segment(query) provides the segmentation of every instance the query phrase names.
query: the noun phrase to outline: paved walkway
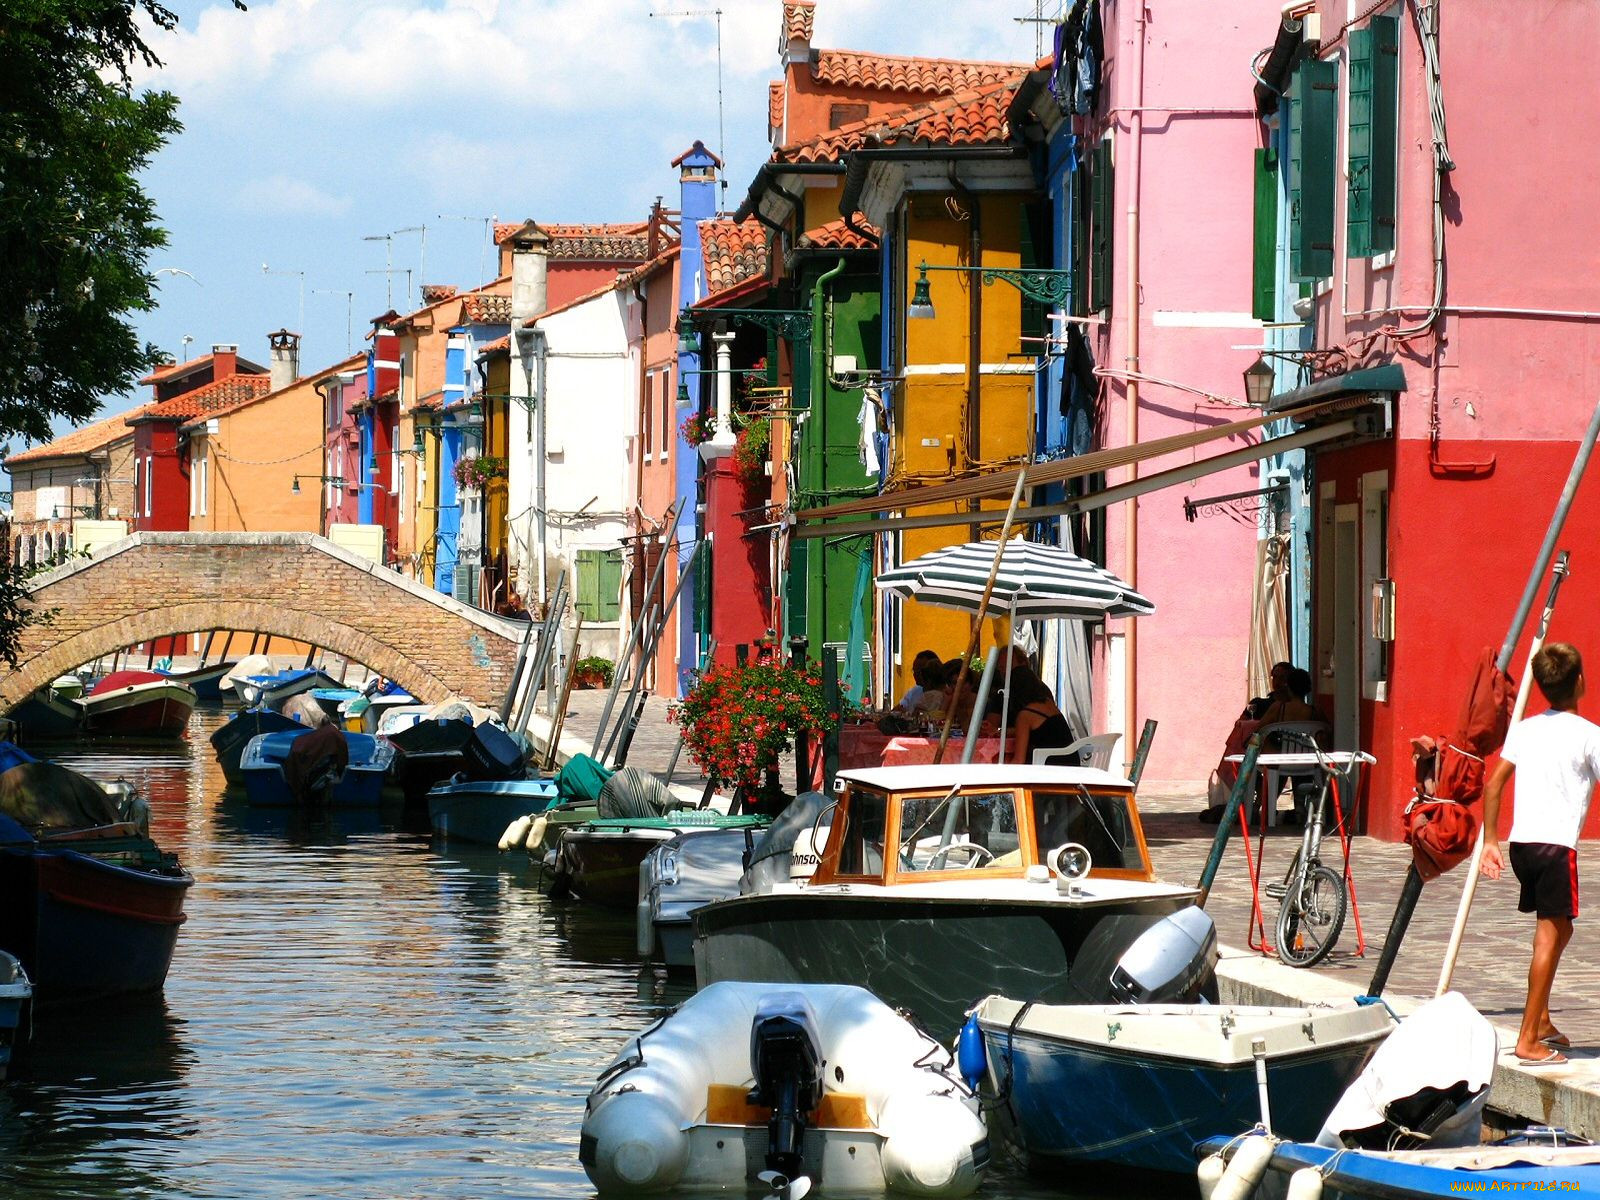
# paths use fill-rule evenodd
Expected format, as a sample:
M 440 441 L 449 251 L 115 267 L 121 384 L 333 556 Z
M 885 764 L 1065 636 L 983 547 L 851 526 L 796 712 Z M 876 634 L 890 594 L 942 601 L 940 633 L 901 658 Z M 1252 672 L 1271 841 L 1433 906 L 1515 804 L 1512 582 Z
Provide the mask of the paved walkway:
M 1314 969 L 1292 969 L 1248 949 L 1252 929 L 1250 889 L 1242 843 L 1236 834 L 1230 841 L 1208 905 L 1228 952 L 1221 972 L 1236 995 L 1262 1002 L 1333 1002 L 1367 991 L 1410 859 L 1409 847 L 1361 837 L 1352 841 L 1351 865 L 1366 948 L 1360 956 L 1353 909 L 1333 954 Z M 1490 1104 L 1529 1122 L 1560 1124 L 1600 1141 L 1600 921 L 1580 918 L 1557 979 L 1552 1002 L 1552 1018 L 1575 1042 L 1569 1066 L 1529 1070 L 1502 1054 Z M 1501 1029 L 1501 1046 L 1509 1051 L 1522 1011 L 1533 921 L 1516 910 L 1516 887 L 1509 878 L 1481 883 L 1451 985 Z M 1464 866 L 1426 885 L 1384 994 L 1403 1013 L 1434 993 L 1465 876 Z M 1196 820 L 1203 803 L 1199 789 L 1141 793 L 1139 802 L 1149 849 L 1158 874 L 1172 881 L 1197 883 L 1217 828 Z M 677 729 L 666 720 L 666 702 L 652 697 L 630 750 L 629 765 L 663 773 L 677 743 Z M 574 692 L 562 738 L 561 755 L 588 749 L 606 693 Z M 1281 827 L 1269 832 L 1264 851 L 1263 878 L 1281 878 L 1300 839 L 1300 829 Z M 671 781 L 679 795 L 698 798 L 705 780 L 684 752 Z M 1276 915 L 1276 903 L 1262 898 L 1269 940 Z M 1591 874 L 1600 858 L 1599 847 L 1580 856 Z M 783 780 L 792 783 L 793 767 L 786 762 Z M 1332 839 L 1324 842 L 1325 856 L 1334 852 Z

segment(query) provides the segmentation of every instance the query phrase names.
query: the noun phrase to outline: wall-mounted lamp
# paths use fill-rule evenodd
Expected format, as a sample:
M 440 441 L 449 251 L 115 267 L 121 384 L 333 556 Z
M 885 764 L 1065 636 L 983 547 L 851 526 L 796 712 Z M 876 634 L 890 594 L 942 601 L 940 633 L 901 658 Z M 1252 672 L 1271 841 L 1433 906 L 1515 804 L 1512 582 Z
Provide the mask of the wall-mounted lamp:
M 1059 307 L 1067 301 L 1071 284 L 1071 271 L 1031 268 L 1026 269 L 930 265 L 923 261 L 919 265 L 919 275 L 914 285 L 912 300 L 907 313 L 909 319 L 932 319 L 935 315 L 928 277 L 929 271 L 953 271 L 979 274 L 982 285 L 988 286 L 997 281 L 1005 282 L 1016 288 L 1027 298 L 1052 307 Z
M 688 408 L 692 403 L 691 397 L 686 382 L 680 378 L 677 390 L 676 400 L 679 408 Z
M 1271 399 L 1275 380 L 1274 368 L 1268 363 L 1265 355 L 1261 355 L 1243 374 L 1246 403 L 1257 408 L 1265 408 Z
M 346 480 L 341 476 L 316 476 L 295 474 L 292 479 L 291 494 L 296 495 L 301 494 L 300 480 L 304 478 L 309 479 L 316 479 L 319 483 L 334 484 L 342 488 L 346 485 Z

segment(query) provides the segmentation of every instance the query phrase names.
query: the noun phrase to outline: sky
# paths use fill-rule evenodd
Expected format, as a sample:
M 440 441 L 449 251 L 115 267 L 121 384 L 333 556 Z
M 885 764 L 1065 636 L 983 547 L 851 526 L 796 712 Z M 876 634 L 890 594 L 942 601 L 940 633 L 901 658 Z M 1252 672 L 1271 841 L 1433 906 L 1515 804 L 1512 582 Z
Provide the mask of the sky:
M 283 327 L 302 331 L 301 370 L 318 369 L 361 347 L 370 319 L 390 308 L 415 307 L 422 282 L 468 287 L 493 276 L 495 258 L 485 221 L 601 222 L 643 219 L 656 195 L 676 207 L 676 178 L 669 162 L 698 138 L 726 158 L 727 207 L 736 207 L 765 155 L 766 83 L 777 76 L 781 0 L 723 0 L 720 20 L 700 0 L 251 0 L 245 13 L 226 2 L 167 2 L 181 19 L 175 32 L 151 31 L 150 42 L 165 65 L 137 76 L 138 85 L 174 92 L 184 126 L 144 175 L 171 244 L 150 259 L 160 287 L 158 309 L 135 317 L 140 334 L 179 360 L 205 354 L 213 343 L 236 343 L 243 356 L 265 364 L 268 332 Z M 1035 0 L 818 0 L 813 45 L 956 58 L 1029 60 L 1036 49 Z M 108 397 L 102 416 L 134 406 L 140 396 Z M 721 36 L 722 128 L 718 111 L 718 27 Z

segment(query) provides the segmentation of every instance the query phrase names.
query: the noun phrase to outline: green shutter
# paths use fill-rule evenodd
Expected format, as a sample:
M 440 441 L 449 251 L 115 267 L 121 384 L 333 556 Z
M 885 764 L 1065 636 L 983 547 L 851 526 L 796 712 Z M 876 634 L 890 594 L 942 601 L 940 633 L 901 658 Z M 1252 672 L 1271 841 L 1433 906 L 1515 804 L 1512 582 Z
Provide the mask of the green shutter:
M 597 602 L 598 620 L 602 622 L 613 622 L 618 620 L 622 564 L 620 550 L 597 552 L 598 566 L 598 591 Z
M 1277 223 L 1278 207 L 1277 154 L 1271 148 L 1258 148 L 1255 152 L 1252 316 L 1258 320 L 1271 321 L 1276 320 Z
M 1089 293 L 1088 280 L 1090 233 L 1089 217 L 1090 207 L 1089 197 L 1090 189 L 1084 162 L 1080 160 L 1078 169 L 1073 173 L 1071 222 L 1072 315 L 1085 316 L 1089 311 Z
M 1089 306 L 1091 311 L 1103 310 L 1109 306 L 1112 280 L 1111 252 L 1113 243 L 1112 234 L 1113 183 L 1112 150 L 1110 140 L 1103 140 L 1094 146 L 1091 178 L 1092 208 L 1092 232 Z
M 1394 250 L 1397 203 L 1396 185 L 1397 151 L 1398 18 L 1374 17 L 1370 23 L 1372 54 L 1371 195 L 1370 201 L 1372 253 L 1379 254 Z
M 1290 88 L 1291 162 L 1290 194 L 1291 212 L 1291 272 L 1296 279 L 1315 280 L 1332 275 L 1334 236 L 1334 188 L 1336 173 L 1337 94 L 1337 63 L 1306 59 L 1296 71 Z
M 1370 28 L 1349 30 L 1349 80 L 1347 162 L 1348 166 L 1347 204 L 1347 257 L 1360 258 L 1373 255 L 1371 193 L 1373 113 L 1373 41 Z
M 1045 303 L 1030 298 L 1019 291 L 1021 306 L 1020 329 L 1023 353 L 1044 355 L 1044 340 L 1048 335 Z M 1022 204 L 1019 221 L 1020 239 L 1020 265 L 1025 271 L 1042 267 L 1036 244 L 1035 217 L 1039 214 L 1035 205 Z
M 599 588 L 599 552 L 591 550 L 580 550 L 575 553 L 577 584 L 576 610 L 584 617 L 586 622 L 600 621 Z

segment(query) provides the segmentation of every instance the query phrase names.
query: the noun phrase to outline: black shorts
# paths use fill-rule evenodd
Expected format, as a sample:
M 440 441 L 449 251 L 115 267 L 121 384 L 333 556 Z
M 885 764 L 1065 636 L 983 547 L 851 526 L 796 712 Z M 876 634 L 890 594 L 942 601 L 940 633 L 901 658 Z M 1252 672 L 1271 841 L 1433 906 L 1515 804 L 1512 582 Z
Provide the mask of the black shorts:
M 1540 918 L 1576 918 L 1579 910 L 1579 895 L 1576 850 L 1565 845 L 1511 842 L 1509 846 L 1510 864 L 1521 886 L 1519 912 L 1533 912 Z

